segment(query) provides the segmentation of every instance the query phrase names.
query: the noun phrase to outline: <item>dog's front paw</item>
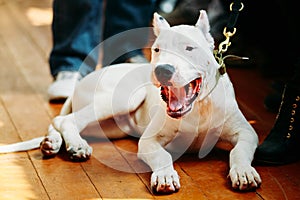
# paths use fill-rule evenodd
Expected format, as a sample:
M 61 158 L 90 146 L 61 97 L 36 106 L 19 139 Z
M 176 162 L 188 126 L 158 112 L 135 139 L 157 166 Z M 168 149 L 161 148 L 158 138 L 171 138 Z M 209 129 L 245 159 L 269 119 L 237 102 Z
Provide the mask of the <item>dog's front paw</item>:
M 173 169 L 161 169 L 163 170 L 154 171 L 151 176 L 151 188 L 152 188 L 154 192 L 160 193 L 164 193 L 166 194 L 175 192 L 179 190 L 180 188 L 179 176 L 178 176 L 177 172 Z
M 232 186 L 234 189 L 245 190 L 251 190 L 259 187 L 261 183 L 261 179 L 259 175 L 255 169 L 251 166 L 250 165 L 248 166 L 232 166 L 229 173 L 230 179 L 231 177 Z
M 80 139 L 80 140 L 71 144 L 70 143 L 66 143 L 66 148 L 71 160 L 78 161 L 83 161 L 89 159 L 92 153 L 92 147 L 88 145 L 88 144 L 84 139 Z

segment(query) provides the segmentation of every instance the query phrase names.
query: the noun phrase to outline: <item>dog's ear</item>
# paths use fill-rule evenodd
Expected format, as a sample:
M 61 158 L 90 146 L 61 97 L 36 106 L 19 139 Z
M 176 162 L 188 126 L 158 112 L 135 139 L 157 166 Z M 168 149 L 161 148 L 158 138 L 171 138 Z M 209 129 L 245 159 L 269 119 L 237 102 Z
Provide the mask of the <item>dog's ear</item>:
M 153 18 L 153 25 L 154 29 L 154 33 L 157 37 L 159 34 L 161 29 L 171 28 L 170 27 L 169 23 L 162 17 L 162 16 L 155 12 Z
M 195 25 L 197 27 L 202 31 L 206 39 L 209 43 L 211 46 L 213 50 L 214 47 L 214 40 L 210 33 L 210 27 L 209 20 L 207 14 L 205 10 L 200 10 L 200 14 L 198 19 Z

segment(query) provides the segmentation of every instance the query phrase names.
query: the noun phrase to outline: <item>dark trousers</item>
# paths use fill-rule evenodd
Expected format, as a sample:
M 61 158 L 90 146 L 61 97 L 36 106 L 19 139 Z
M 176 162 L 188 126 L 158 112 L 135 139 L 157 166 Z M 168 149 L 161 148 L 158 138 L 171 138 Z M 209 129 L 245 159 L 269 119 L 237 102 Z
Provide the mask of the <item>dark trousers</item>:
M 105 7 L 102 0 L 54 0 L 53 7 L 54 16 L 52 25 L 53 37 L 53 48 L 50 54 L 49 63 L 52 76 L 56 76 L 59 71 L 79 71 L 84 76 L 94 70 L 99 60 L 99 45 L 102 41 L 124 31 L 142 27 L 149 27 L 154 9 L 155 0 L 109 0 L 105 1 Z M 135 55 L 141 53 L 140 47 L 148 42 L 148 32 L 134 39 L 140 42 L 136 45 L 134 42 L 126 40 L 110 40 L 107 45 L 100 45 L 103 49 L 103 60 L 107 60 L 105 58 L 115 54 L 112 50 L 123 49 L 122 52 L 132 52 L 123 56 L 123 60 Z M 104 65 L 110 64 L 119 58 L 111 58 Z

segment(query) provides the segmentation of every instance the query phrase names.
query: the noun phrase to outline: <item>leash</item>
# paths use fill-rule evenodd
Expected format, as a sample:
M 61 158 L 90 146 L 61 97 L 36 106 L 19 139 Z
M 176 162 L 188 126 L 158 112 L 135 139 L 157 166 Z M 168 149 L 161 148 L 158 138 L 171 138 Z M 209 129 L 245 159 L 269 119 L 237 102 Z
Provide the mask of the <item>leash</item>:
M 239 13 L 239 12 L 243 10 L 244 6 L 244 4 L 240 1 L 242 0 L 235 0 L 230 4 L 229 8 L 231 13 L 230 14 L 229 19 L 226 26 L 224 27 L 223 34 L 225 36 L 225 40 L 219 44 L 219 45 L 218 49 L 214 50 L 214 56 L 220 67 L 219 66 L 218 71 L 216 74 L 216 82 L 214 86 L 212 88 L 201 100 L 205 99 L 206 97 L 210 95 L 217 85 L 221 76 L 225 74 L 226 72 L 226 67 L 224 61 L 224 60 L 228 58 L 239 59 L 249 59 L 246 57 L 241 57 L 233 55 L 228 55 L 223 57 L 223 53 L 224 53 L 229 49 L 227 48 L 231 45 L 230 38 L 236 33 L 236 29 L 235 27 Z
M 244 6 L 244 4 L 240 1 L 242 0 L 234 0 L 230 5 L 229 7 L 230 13 L 228 21 L 226 26 L 224 27 L 223 34 L 225 36 L 225 40 L 219 44 L 218 50 L 214 50 L 214 54 L 215 58 L 219 64 L 220 66 L 219 71 L 220 75 L 222 75 L 226 73 L 226 67 L 224 61 L 227 58 L 231 57 L 241 59 L 249 59 L 245 57 L 241 57 L 230 55 L 223 57 L 223 53 L 225 53 L 228 49 L 228 48 L 231 44 L 230 39 L 236 32 L 236 27 L 235 27 L 239 14 L 239 12 L 243 10 Z

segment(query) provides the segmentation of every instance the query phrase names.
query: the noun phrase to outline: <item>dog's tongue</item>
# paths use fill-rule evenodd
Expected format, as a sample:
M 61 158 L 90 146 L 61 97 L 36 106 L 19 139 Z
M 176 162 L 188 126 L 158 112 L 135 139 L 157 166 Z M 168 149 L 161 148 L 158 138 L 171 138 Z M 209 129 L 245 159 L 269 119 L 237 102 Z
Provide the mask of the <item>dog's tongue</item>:
M 185 104 L 186 92 L 184 88 L 179 88 L 169 87 L 169 109 L 173 111 L 177 111 L 181 109 Z

